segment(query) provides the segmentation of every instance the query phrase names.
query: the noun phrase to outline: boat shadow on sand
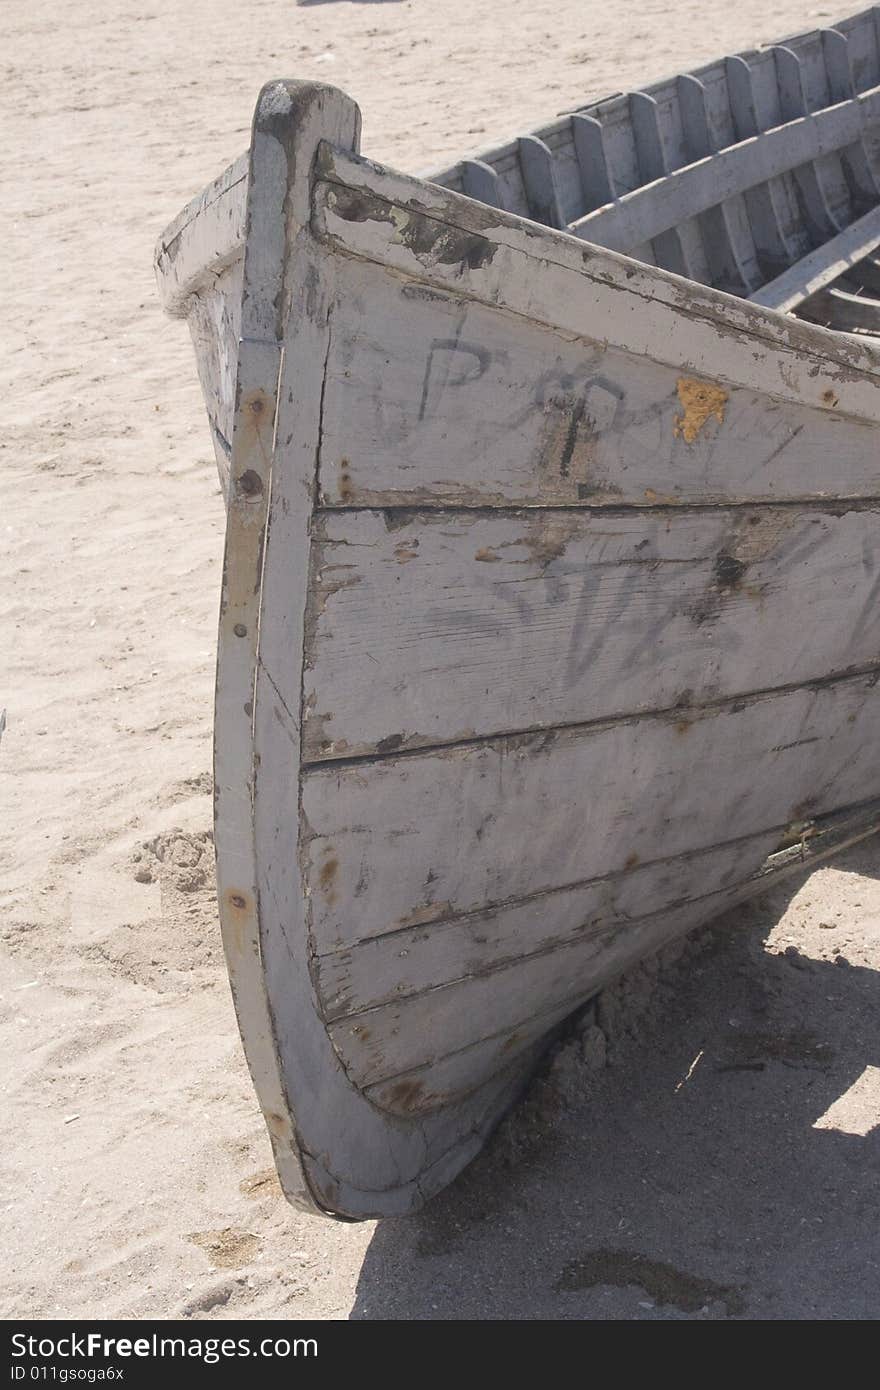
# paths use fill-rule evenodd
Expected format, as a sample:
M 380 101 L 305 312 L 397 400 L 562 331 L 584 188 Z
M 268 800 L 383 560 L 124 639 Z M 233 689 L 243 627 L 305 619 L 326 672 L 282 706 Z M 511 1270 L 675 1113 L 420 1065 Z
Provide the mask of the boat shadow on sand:
M 828 879 L 793 880 L 731 914 L 690 944 L 678 964 L 655 983 L 647 1007 L 627 1007 L 625 992 L 609 995 L 609 1065 L 602 1066 L 602 1038 L 596 1031 L 568 1042 L 476 1162 L 417 1217 L 380 1221 L 366 1255 L 351 1316 L 355 1319 L 876 1318 L 880 1301 L 871 1271 L 880 1257 L 876 1214 L 880 1188 L 880 972 L 867 964 L 880 941 L 880 844 L 875 839 L 839 857 Z

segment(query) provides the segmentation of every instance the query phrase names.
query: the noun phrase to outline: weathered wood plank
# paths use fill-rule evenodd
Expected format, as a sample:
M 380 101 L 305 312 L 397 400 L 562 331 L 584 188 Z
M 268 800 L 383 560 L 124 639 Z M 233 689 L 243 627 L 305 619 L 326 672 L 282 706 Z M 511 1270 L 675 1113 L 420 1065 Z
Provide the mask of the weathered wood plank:
M 474 977 L 331 1024 L 329 1031 L 353 1081 L 364 1088 L 399 1077 L 488 1039 L 506 1040 L 510 1056 L 533 1039 L 536 1020 L 547 1029 L 638 958 L 659 948 L 665 941 L 694 927 L 714 910 L 692 902 L 669 914 L 662 914 L 622 929 L 613 928 L 496 970 L 489 978 Z M 444 1072 L 437 1073 L 433 1106 L 449 1100 L 450 1076 L 443 1077 L 443 1097 L 435 1095 Z M 388 1097 L 390 1108 L 405 1110 L 414 1108 L 409 1087 L 396 1104 Z M 481 1077 L 472 1057 L 468 1059 L 467 1074 Z M 518 1036 L 510 1046 L 511 1029 Z
M 640 920 L 695 899 L 707 897 L 743 880 L 769 855 L 779 840 L 779 829 L 754 837 L 694 854 L 661 860 L 592 882 L 535 895 L 516 904 L 391 932 L 318 957 L 316 965 L 325 1016 L 333 1022 L 476 976 L 488 976 L 521 960 L 594 937 L 600 950 L 605 950 L 608 938 L 627 931 Z M 484 1036 L 482 1012 L 464 1019 L 474 1030 L 473 1037 Z
M 565 1001 L 554 1009 L 534 1015 L 517 1028 L 480 1041 L 451 1054 L 433 1058 L 429 1062 L 407 1072 L 376 1083 L 365 1090 L 372 1103 L 390 1115 L 427 1116 L 440 1109 L 459 1104 L 470 1094 L 473 1085 L 484 1086 L 494 1077 L 510 1074 L 512 1068 L 522 1068 L 524 1059 L 532 1058 L 531 1069 L 552 1044 L 556 1028 L 577 1005 Z M 345 1037 L 337 1043 L 345 1051 Z
M 778 850 L 784 827 L 693 854 L 637 866 L 609 878 L 533 896 L 520 903 L 389 933 L 316 958 L 316 970 L 326 1018 L 333 1022 L 357 1016 L 476 976 L 486 977 L 517 962 L 589 938 L 599 939 L 600 952 L 643 920 L 682 912 L 692 901 L 706 917 L 716 914 L 718 895 L 763 890 L 771 883 L 807 867 L 880 829 L 880 806 L 876 801 L 863 808 L 801 827 L 801 838 L 792 832 L 790 848 Z M 472 1018 L 476 1030 L 482 1026 L 482 1013 Z M 591 988 L 590 979 L 578 980 L 578 988 Z
M 763 390 L 727 388 L 704 378 L 697 366 L 674 369 L 590 341 L 576 340 L 457 296 L 397 280 L 355 260 L 340 266 L 325 384 L 320 443 L 320 496 L 326 506 L 447 505 L 651 505 L 880 495 L 880 471 L 873 428 L 836 413 L 853 382 L 839 380 L 826 363 L 817 376 L 807 376 L 808 362 L 798 362 L 811 394 L 827 394 L 822 412 L 768 398 Z M 698 335 L 691 319 L 679 325 L 691 355 Z M 583 319 L 601 331 L 605 318 L 586 306 Z M 750 361 L 762 357 L 760 345 L 751 340 Z M 872 385 L 871 407 L 878 411 L 880 393 Z M 765 380 L 773 373 L 768 353 Z
M 314 950 L 321 954 L 373 935 L 497 904 L 619 871 L 636 862 L 677 855 L 870 799 L 876 790 L 876 758 L 880 752 L 880 698 L 874 677 L 858 677 L 734 701 L 718 707 L 505 738 L 365 762 L 327 764 L 305 772 L 301 804 L 310 832 L 303 865 L 310 896 Z M 711 795 L 694 768 L 712 767 Z
M 316 525 L 310 583 L 311 603 L 306 640 L 304 757 L 309 760 L 365 754 L 674 707 L 801 682 L 872 665 L 880 652 L 880 516 L 876 509 L 835 514 L 784 508 L 690 513 L 593 514 L 552 512 L 486 515 L 477 513 L 325 514 Z
M 791 312 L 812 295 L 830 285 L 851 267 L 880 247 L 880 207 L 875 207 L 841 232 L 827 241 L 778 277 L 750 296 L 750 301 L 783 312 Z
M 510 1057 L 532 1040 L 536 1013 L 545 1028 L 575 1008 L 628 966 L 769 883 L 818 861 L 808 852 L 777 856 L 783 863 L 760 868 L 761 841 L 754 839 L 740 845 L 740 864 L 728 863 L 725 874 L 703 900 L 674 903 L 656 898 L 650 913 L 630 919 L 616 915 L 611 893 L 604 926 L 601 919 L 548 947 L 467 976 L 344 1017 L 331 1024 L 331 1032 L 350 1075 L 368 1089 L 373 1099 L 400 1113 L 424 1112 L 448 1102 L 457 1078 L 460 1086 L 480 1074 L 480 1062 L 498 1056 L 499 1043 Z M 876 803 L 869 829 L 853 830 L 854 841 L 877 828 Z M 533 903 L 532 928 L 536 929 L 545 903 Z M 844 829 L 829 836 L 833 845 L 847 840 Z M 379 951 L 388 943 L 373 943 L 366 949 Z M 531 1001 L 531 1011 L 523 1009 L 523 999 Z

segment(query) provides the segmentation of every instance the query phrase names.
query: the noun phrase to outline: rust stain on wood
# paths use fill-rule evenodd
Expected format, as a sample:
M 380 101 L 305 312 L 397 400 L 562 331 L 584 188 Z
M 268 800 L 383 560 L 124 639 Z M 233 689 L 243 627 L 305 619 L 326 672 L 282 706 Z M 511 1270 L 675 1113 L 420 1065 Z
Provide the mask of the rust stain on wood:
M 253 930 L 252 917 L 252 906 L 249 895 L 235 887 L 226 891 L 225 898 L 227 910 L 226 921 L 230 929 L 231 944 L 236 954 L 240 956 L 243 952 L 245 940 L 249 930 Z
M 354 493 L 354 489 L 351 481 L 349 460 L 346 458 L 341 458 L 339 465 L 339 500 L 343 505 L 347 504 L 352 500 Z
M 319 888 L 329 906 L 333 906 L 337 899 L 336 886 L 336 877 L 339 867 L 339 859 L 335 853 L 328 851 L 329 856 L 320 867 L 319 874 Z
M 386 1103 L 391 1109 L 407 1112 L 418 1110 L 423 1102 L 424 1085 L 420 1080 L 405 1080 L 395 1084 L 387 1094 Z

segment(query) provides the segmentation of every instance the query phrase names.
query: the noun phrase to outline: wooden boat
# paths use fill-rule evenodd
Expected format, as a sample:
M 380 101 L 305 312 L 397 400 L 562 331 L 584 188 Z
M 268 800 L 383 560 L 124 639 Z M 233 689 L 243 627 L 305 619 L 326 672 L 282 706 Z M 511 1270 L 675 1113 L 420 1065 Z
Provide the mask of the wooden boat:
M 250 152 L 184 211 L 158 244 L 158 273 L 167 309 L 189 319 L 229 506 L 216 697 L 216 844 L 222 929 L 244 1046 L 289 1199 L 349 1219 L 412 1211 L 463 1168 L 521 1087 L 555 1027 L 623 968 L 774 880 L 877 830 L 880 793 L 880 351 L 880 47 L 874 10 L 843 23 L 570 113 L 546 128 L 427 179 L 402 176 L 358 155 L 359 109 L 343 93 L 316 83 L 272 82 L 259 97 Z

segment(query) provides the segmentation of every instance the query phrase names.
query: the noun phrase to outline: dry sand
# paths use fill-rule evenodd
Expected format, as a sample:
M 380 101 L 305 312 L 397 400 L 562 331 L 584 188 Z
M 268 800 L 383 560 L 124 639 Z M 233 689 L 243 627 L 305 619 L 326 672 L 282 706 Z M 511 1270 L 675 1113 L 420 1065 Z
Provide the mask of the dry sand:
M 179 207 L 244 147 L 257 89 L 271 76 L 322 77 L 348 89 L 363 105 L 365 152 L 408 170 L 428 168 L 594 97 L 836 15 L 795 1 L 714 7 L 690 0 L 630 0 L 608 7 L 577 0 L 463 0 L 294 5 L 291 0 L 31 0 L 2 7 L 4 326 L 0 705 L 9 713 L 0 751 L 0 885 L 3 891 L 0 1050 L 4 1106 L 1 1311 L 5 1316 L 232 1316 L 580 1318 L 877 1316 L 878 1292 L 880 890 L 877 846 L 858 850 L 799 889 L 739 915 L 662 979 L 641 1022 L 633 1022 L 645 973 L 629 981 L 624 1009 L 604 1001 L 604 1032 L 570 1043 L 520 1114 L 465 1177 L 417 1219 L 345 1226 L 297 1214 L 281 1200 L 238 1040 L 218 942 L 209 838 L 212 675 L 223 514 L 186 328 L 161 317 L 150 269 L 153 240 Z

